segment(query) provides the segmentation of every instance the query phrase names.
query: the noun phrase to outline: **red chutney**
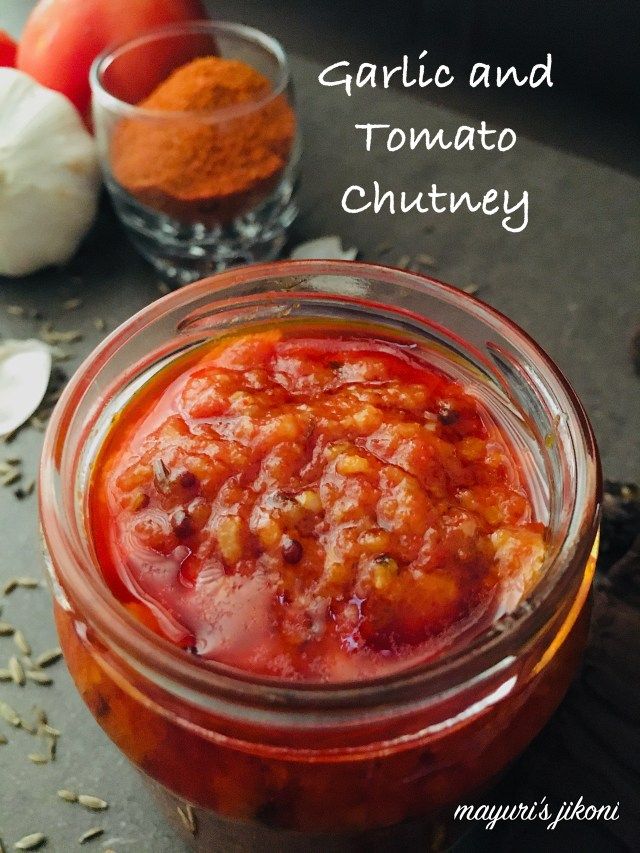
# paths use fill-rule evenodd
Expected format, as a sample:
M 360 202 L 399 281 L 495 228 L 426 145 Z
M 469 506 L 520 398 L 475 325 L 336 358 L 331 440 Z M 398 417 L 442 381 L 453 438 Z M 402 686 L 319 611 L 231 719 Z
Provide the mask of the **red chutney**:
M 90 527 L 98 561 L 114 594 L 142 622 L 192 653 L 254 673 L 290 679 L 341 681 L 380 675 L 441 654 L 475 635 L 533 584 L 544 557 L 544 526 L 536 521 L 517 457 L 504 434 L 472 390 L 430 364 L 425 351 L 368 333 L 286 323 L 278 330 L 231 337 L 196 349 L 153 377 L 118 416 L 96 461 L 89 494 Z

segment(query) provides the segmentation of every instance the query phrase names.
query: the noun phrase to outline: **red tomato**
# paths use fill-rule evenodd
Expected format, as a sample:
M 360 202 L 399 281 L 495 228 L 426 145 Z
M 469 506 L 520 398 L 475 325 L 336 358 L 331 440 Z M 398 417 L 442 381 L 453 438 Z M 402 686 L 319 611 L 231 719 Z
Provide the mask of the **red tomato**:
M 0 29 L 0 66 L 7 67 L 15 67 L 15 63 L 17 47 L 16 43 L 6 31 Z
M 32 76 L 43 85 L 63 93 L 73 102 L 83 116 L 87 117 L 90 103 L 90 92 L 88 74 L 93 59 L 109 45 L 121 42 L 154 29 L 173 23 L 208 18 L 207 13 L 200 0 L 40 0 L 28 19 L 18 48 L 17 67 Z

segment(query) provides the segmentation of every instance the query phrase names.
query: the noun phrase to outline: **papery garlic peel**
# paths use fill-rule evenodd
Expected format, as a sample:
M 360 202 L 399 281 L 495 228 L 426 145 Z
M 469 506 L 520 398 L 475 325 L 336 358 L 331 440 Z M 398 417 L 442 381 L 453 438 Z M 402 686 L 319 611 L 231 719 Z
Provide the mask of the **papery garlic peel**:
M 95 218 L 100 185 L 99 164 L 93 137 L 87 132 L 76 110 L 66 97 L 44 87 L 22 72 L 0 67 L 0 275 L 22 276 L 52 264 L 63 264 L 72 257 Z

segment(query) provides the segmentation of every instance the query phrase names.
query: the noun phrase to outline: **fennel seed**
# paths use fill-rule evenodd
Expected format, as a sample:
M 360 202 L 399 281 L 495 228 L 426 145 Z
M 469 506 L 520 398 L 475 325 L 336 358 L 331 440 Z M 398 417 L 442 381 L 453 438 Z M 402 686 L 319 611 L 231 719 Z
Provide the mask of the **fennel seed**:
M 18 658 L 14 655 L 9 658 L 8 665 L 14 683 L 19 686 L 24 686 L 26 679 L 24 668 Z
M 0 671 L 0 681 L 9 681 L 13 680 L 11 671 L 10 669 L 2 668 Z
M 49 758 L 47 755 L 40 753 L 29 753 L 28 758 L 32 763 L 41 765 L 49 763 Z
M 78 798 L 78 802 L 85 807 L 89 809 L 99 811 L 107 809 L 108 805 L 107 801 L 93 795 L 79 794 Z
M 28 589 L 34 589 L 40 587 L 40 582 L 38 579 L 28 576 L 22 576 L 14 579 L 17 587 Z
M 27 670 L 25 673 L 25 677 L 31 681 L 40 685 L 44 685 L 45 686 L 53 684 L 53 678 L 45 673 L 35 669 L 32 670 Z
M 5 306 L 7 314 L 12 316 L 21 317 L 26 314 L 26 310 L 23 306 L 15 304 L 9 304 Z
M 13 485 L 21 479 L 22 475 L 21 471 L 15 469 L 10 472 L 1 476 L 0 477 L 0 484 L 5 487 Z
M 29 656 L 31 653 L 31 645 L 27 640 L 24 634 L 21 630 L 16 630 L 13 635 L 13 639 L 16 646 L 20 652 L 24 655 Z
M 35 660 L 36 666 L 45 668 L 57 662 L 62 657 L 62 651 L 60 647 L 55 647 L 42 652 Z
M 0 621 L 0 636 L 11 636 L 15 630 L 13 626 L 9 622 Z
M 82 340 L 83 336 L 82 332 L 78 330 L 62 331 L 55 330 L 51 324 L 47 323 L 41 328 L 39 336 L 44 342 L 52 345 L 76 343 Z
M 7 703 L 1 700 L 0 701 L 0 716 L 8 723 L 16 727 L 20 726 L 21 722 L 21 718 L 13 708 Z
M 14 848 L 18 850 L 27 851 L 35 850 L 45 842 L 47 837 L 43 832 L 36 832 L 25 836 L 15 843 Z
M 21 718 L 20 723 L 21 728 L 28 733 L 32 735 L 35 735 L 37 731 L 36 727 L 30 722 L 23 718 Z
M 186 830 L 193 835 L 197 835 L 197 827 L 196 818 L 193 809 L 188 803 L 184 807 L 178 806 L 177 811 L 181 821 Z
M 62 305 L 63 309 L 69 311 L 75 310 L 81 306 L 83 301 L 80 297 L 76 297 L 65 300 Z
M 59 789 L 57 792 L 58 797 L 68 802 L 74 803 L 78 801 L 78 796 L 75 792 L 68 789 Z
M 86 842 L 96 838 L 100 836 L 104 833 L 104 828 L 100 827 L 93 827 L 86 831 L 80 836 L 78 840 L 79 844 L 83 844 Z
M 34 492 L 35 488 L 35 480 L 31 479 L 26 485 L 22 487 L 18 487 L 14 492 L 15 497 L 19 500 L 23 500 L 28 497 Z

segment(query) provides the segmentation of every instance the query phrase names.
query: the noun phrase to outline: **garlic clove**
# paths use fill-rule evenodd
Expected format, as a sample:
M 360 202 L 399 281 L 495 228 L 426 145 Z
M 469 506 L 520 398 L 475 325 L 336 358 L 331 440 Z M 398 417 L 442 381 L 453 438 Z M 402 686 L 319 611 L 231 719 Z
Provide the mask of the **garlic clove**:
M 45 343 L 33 339 L 17 341 L 8 339 L 0 342 L 0 438 L 9 434 L 26 422 L 37 410 L 46 392 L 51 374 L 52 361 L 50 349 Z
M 22 72 L 9 68 L 0 68 L 0 275 L 22 276 L 52 264 L 63 264 L 74 254 L 93 221 L 96 213 L 100 183 L 99 165 L 95 142 L 84 126 L 76 110 L 66 97 L 41 85 Z
M 343 249 L 340 236 L 333 235 L 317 238 L 300 244 L 294 248 L 290 255 L 291 259 L 313 259 L 354 260 L 358 253 L 358 249 L 354 247 Z

